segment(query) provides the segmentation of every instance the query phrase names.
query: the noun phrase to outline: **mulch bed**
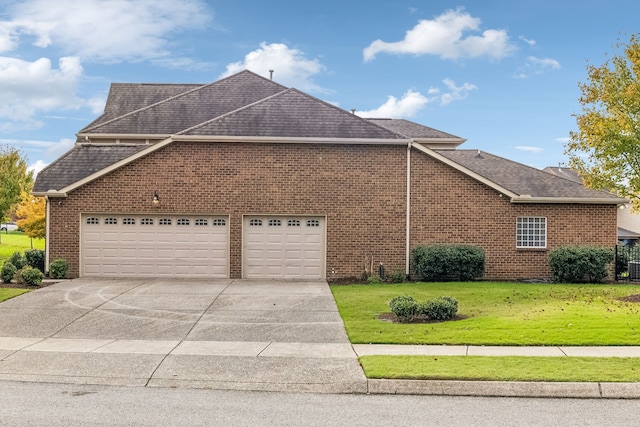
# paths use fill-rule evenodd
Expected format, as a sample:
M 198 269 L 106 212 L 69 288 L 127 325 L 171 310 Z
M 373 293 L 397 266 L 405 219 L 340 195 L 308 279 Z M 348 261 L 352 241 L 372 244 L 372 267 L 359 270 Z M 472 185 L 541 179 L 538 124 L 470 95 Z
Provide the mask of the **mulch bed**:
M 388 312 L 390 313 L 382 313 L 377 316 L 379 320 L 392 323 L 400 323 L 397 317 L 394 313 Z M 422 316 L 418 316 L 412 320 L 414 321 L 408 323 L 415 324 L 422 324 L 441 323 L 445 321 L 433 320 Z M 461 320 L 468 318 L 468 316 L 457 314 L 455 318 L 447 321 L 447 322 Z
M 59 282 L 55 280 L 43 280 L 43 281 L 40 286 L 34 286 L 22 285 L 14 282 L 8 283 L 0 283 L 0 288 L 26 289 L 33 290 L 41 288 L 54 284 Z

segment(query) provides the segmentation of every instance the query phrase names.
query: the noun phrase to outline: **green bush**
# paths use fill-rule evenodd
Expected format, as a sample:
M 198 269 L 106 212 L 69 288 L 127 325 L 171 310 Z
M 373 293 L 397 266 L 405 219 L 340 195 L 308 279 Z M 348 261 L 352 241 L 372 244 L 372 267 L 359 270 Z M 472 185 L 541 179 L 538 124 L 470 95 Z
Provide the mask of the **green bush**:
M 25 250 L 24 255 L 28 265 L 39 270 L 44 273 L 45 259 L 45 251 L 37 249 Z
M 391 310 L 396 316 L 399 322 L 404 323 L 408 323 L 412 321 L 418 313 L 419 304 L 410 296 L 404 295 L 406 296 L 401 296 L 395 297 L 390 301 L 389 306 Z
M 611 263 L 614 259 L 614 252 L 612 248 L 589 246 L 566 246 L 552 250 L 549 255 L 549 261 L 554 281 L 562 283 L 598 283 L 602 282 L 607 278 L 608 274 L 607 264 Z
M 428 245 L 416 247 L 413 251 L 413 260 L 415 271 L 423 279 L 427 281 L 471 281 L 479 278 L 484 274 L 485 260 L 484 252 L 481 248 L 469 245 Z
M 17 271 L 17 269 L 11 262 L 7 261 L 6 260 L 3 264 L 0 275 L 3 283 L 10 283 L 14 276 Z
M 394 270 L 390 278 L 391 283 L 402 283 L 405 281 L 406 277 L 405 271 L 401 269 L 397 269 L 399 270 Z
M 383 283 L 383 280 L 377 275 L 372 275 L 367 278 L 367 283 L 370 284 L 379 284 Z
M 14 252 L 8 261 L 12 264 L 19 270 L 26 266 L 27 265 L 27 261 L 24 255 L 20 252 Z
M 442 321 L 454 319 L 457 313 L 458 307 L 458 303 L 455 298 L 448 296 L 440 296 L 427 301 L 419 306 L 419 313 L 432 320 Z
M 57 259 L 50 263 L 49 270 L 49 277 L 56 279 L 61 279 L 65 278 L 68 268 L 68 264 L 65 260 L 61 259 Z
M 44 275 L 41 271 L 37 269 L 27 265 L 21 269 L 16 272 L 14 279 L 18 284 L 22 285 L 35 286 L 39 286 L 42 282 Z

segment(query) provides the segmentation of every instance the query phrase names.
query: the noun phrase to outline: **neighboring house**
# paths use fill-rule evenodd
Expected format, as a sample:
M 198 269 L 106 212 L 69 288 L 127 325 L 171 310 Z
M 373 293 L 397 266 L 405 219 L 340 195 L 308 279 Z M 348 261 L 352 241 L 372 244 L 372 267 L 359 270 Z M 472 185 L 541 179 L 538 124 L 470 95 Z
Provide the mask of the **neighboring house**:
M 246 70 L 208 85 L 136 84 L 112 84 L 104 114 L 79 132 L 76 146 L 38 174 L 33 193 L 47 198 L 47 260 L 67 259 L 70 276 L 136 276 L 323 279 L 332 280 L 355 278 L 383 263 L 387 272 L 411 272 L 410 253 L 418 245 L 438 243 L 462 243 L 480 246 L 486 251 L 486 278 L 502 280 L 549 276 L 548 251 L 563 244 L 616 245 L 616 212 L 623 199 L 478 150 L 456 150 L 465 139 L 404 120 L 364 119 L 297 90 L 288 88 Z
M 617 213 L 617 235 L 618 241 L 628 245 L 635 245 L 640 239 L 640 214 L 636 212 L 632 212 L 630 203 L 626 203 L 624 204 L 620 204 Z M 550 167 L 543 168 L 543 170 L 554 175 L 582 184 L 582 180 L 577 171 L 570 168 L 556 167 Z

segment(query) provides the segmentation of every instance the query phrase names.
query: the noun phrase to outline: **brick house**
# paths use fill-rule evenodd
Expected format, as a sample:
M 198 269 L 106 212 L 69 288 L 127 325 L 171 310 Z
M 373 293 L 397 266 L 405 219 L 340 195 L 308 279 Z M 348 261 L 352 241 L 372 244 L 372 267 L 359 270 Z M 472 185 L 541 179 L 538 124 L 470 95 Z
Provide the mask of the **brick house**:
M 364 119 L 294 89 L 287 88 L 246 70 L 208 85 L 174 84 L 112 84 L 104 113 L 78 133 L 76 146 L 38 174 L 33 193 L 47 198 L 47 262 L 61 257 L 70 263 L 69 276 L 155 276 L 182 277 L 340 279 L 356 278 L 382 263 L 387 273 L 399 270 L 411 273 L 410 254 L 415 245 L 434 243 L 467 243 L 482 247 L 486 254 L 486 278 L 501 280 L 549 276 L 547 251 L 563 244 L 616 245 L 616 207 L 625 201 L 608 193 L 585 189 L 581 184 L 480 151 L 456 148 L 466 140 L 407 120 Z

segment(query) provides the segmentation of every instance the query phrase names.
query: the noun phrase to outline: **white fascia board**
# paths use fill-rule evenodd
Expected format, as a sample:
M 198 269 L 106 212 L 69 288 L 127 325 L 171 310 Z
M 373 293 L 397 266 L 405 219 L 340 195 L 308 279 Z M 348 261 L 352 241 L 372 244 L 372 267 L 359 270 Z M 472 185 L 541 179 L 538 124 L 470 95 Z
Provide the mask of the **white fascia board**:
M 255 136 L 235 136 L 213 135 L 171 135 L 172 141 L 197 142 L 216 142 L 239 143 L 245 142 L 252 143 L 279 143 L 302 144 L 331 144 L 354 145 L 400 145 L 405 146 L 412 140 L 408 139 L 378 139 L 356 138 L 328 138 L 306 137 L 277 137 Z
M 414 143 L 413 146 L 420 151 L 442 162 L 488 186 L 496 191 L 509 197 L 513 200 L 514 199 L 520 197 L 519 195 L 478 174 L 463 166 L 418 143 Z
M 525 195 L 510 198 L 512 203 L 534 203 L 557 204 L 602 204 L 621 205 L 629 202 L 629 199 L 617 198 L 589 198 L 567 197 L 533 197 L 526 195 Z

